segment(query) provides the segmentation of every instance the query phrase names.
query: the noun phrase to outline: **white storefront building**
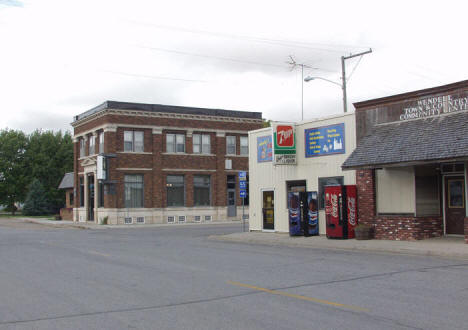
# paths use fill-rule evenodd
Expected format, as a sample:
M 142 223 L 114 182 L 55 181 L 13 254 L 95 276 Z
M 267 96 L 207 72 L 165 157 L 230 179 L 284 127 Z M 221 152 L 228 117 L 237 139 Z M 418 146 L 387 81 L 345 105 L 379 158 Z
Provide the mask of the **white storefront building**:
M 355 113 L 350 113 L 295 123 L 272 123 L 272 127 L 249 131 L 249 227 L 250 231 L 262 231 L 289 232 L 287 197 L 289 191 L 317 191 L 319 208 L 319 234 L 325 234 L 325 219 L 323 199 L 322 195 L 324 185 L 335 184 L 356 184 L 355 170 L 342 171 L 341 166 L 355 148 L 356 144 L 355 123 Z M 282 151 L 281 143 L 291 141 L 290 132 L 294 132 L 294 143 L 295 149 L 290 145 Z

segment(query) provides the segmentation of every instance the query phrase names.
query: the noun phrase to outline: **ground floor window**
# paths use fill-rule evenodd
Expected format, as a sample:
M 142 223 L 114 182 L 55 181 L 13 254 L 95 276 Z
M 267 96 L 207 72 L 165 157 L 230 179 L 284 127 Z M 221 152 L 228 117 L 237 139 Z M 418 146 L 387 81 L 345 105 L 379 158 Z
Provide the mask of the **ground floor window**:
M 167 198 L 167 206 L 185 206 L 185 183 L 183 175 L 168 175 L 166 180 Z
M 98 207 L 104 207 L 104 185 L 102 181 L 99 181 L 98 186 Z
M 320 209 L 324 209 L 325 205 L 325 195 L 324 190 L 325 192 L 325 186 L 330 185 L 343 185 L 344 180 L 342 176 L 338 177 L 329 177 L 319 178 L 318 181 L 319 192 L 318 190 L 319 207 Z
M 84 178 L 82 177 L 81 176 L 79 180 L 80 184 L 79 189 L 80 189 L 79 194 L 80 192 L 80 207 L 84 207 Z
M 291 181 L 286 181 L 286 204 L 288 209 L 289 207 L 288 203 L 289 199 L 288 197 L 290 192 L 306 192 L 306 180 L 295 180 Z
M 139 208 L 143 207 L 143 175 L 137 174 L 130 175 L 124 175 L 124 200 L 125 208 Z
M 194 206 L 207 206 L 211 205 L 210 200 L 210 175 L 195 175 L 193 178 L 193 190 Z

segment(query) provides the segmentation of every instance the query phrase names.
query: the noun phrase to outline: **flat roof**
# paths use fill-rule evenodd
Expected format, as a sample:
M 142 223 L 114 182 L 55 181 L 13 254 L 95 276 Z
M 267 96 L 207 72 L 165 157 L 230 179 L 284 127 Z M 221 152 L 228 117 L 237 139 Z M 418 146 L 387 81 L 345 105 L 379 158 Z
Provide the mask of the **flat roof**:
M 235 118 L 257 119 L 262 120 L 262 113 L 260 112 L 240 111 L 236 110 L 214 109 L 191 107 L 156 104 L 137 103 L 114 101 L 106 101 L 101 104 L 93 108 L 74 117 L 74 122 L 84 119 L 100 111 L 108 109 L 119 110 L 132 110 L 152 112 L 200 115 L 215 116 Z

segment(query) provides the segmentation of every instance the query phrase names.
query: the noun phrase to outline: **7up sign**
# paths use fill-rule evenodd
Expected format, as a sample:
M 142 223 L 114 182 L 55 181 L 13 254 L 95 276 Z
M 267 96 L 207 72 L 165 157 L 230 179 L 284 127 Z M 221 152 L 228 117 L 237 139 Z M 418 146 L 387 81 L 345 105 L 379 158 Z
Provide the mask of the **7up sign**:
M 274 164 L 279 165 L 296 165 L 296 147 L 295 130 L 295 126 L 290 124 L 273 123 L 273 130 L 274 152 Z

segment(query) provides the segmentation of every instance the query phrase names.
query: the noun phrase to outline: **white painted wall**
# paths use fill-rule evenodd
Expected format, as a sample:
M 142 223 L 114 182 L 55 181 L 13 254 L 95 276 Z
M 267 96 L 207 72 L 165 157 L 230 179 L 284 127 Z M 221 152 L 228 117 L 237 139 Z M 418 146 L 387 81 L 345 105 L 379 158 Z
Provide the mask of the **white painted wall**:
M 306 180 L 307 191 L 318 191 L 318 177 L 344 176 L 344 184 L 355 184 L 355 171 L 341 171 L 341 165 L 356 147 L 355 126 L 355 115 L 351 113 L 308 121 L 296 124 L 297 161 L 297 165 L 280 165 L 274 166 L 272 162 L 262 163 L 257 163 L 257 137 L 272 135 L 271 127 L 249 132 L 249 193 L 250 197 L 249 206 L 249 230 L 263 230 L 262 207 L 262 190 L 275 190 L 275 232 L 289 232 L 286 187 L 286 181 L 297 180 Z M 346 153 L 342 154 L 305 158 L 305 129 L 326 126 L 341 123 L 345 123 L 345 147 Z M 323 209 L 319 213 L 319 234 L 325 234 L 325 215 Z
M 415 213 L 415 184 L 414 167 L 399 167 L 397 168 L 388 168 L 376 171 L 376 189 L 377 213 Z

